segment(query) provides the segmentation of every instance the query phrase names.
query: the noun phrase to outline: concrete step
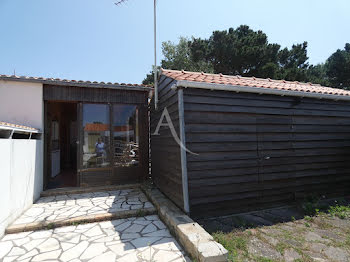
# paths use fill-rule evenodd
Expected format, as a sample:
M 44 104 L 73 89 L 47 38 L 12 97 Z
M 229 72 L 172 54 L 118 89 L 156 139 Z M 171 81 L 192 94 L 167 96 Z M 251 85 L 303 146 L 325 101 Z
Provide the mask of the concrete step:
M 97 192 L 112 191 L 124 189 L 131 189 L 140 188 L 140 184 L 138 183 L 134 183 L 136 184 L 115 185 L 100 186 L 92 187 L 69 187 L 52 189 L 46 190 L 41 193 L 41 197 L 55 196 L 59 195 L 76 194 L 80 194 L 93 192 Z
M 149 202 L 146 196 L 137 188 L 122 189 L 103 191 L 96 191 L 77 194 L 61 194 L 42 197 L 29 209 L 5 230 L 7 234 L 30 231 L 34 231 L 79 224 L 112 220 L 121 218 L 125 218 L 156 214 L 156 210 L 153 205 Z M 72 193 L 77 191 L 68 191 Z

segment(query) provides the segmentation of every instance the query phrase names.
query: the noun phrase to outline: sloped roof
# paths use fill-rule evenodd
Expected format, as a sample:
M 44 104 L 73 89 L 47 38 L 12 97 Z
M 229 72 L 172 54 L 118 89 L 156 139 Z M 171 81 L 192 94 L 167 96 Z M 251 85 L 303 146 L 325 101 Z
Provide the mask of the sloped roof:
M 11 81 L 33 82 L 38 83 L 66 86 L 79 86 L 83 87 L 104 88 L 127 89 L 146 91 L 152 89 L 152 85 L 145 85 L 125 83 L 119 83 L 103 82 L 91 81 L 75 80 L 71 80 L 56 78 L 33 77 L 24 76 L 10 75 L 4 75 L 0 74 L 0 80 Z
M 317 84 L 307 83 L 303 83 L 295 81 L 278 80 L 266 79 L 251 77 L 232 76 L 220 74 L 211 74 L 196 72 L 181 71 L 175 70 L 170 70 L 162 69 L 161 74 L 178 81 L 184 81 L 201 83 L 214 84 L 225 86 L 237 86 L 249 88 L 254 88 L 258 94 L 258 89 L 265 89 L 278 90 L 282 92 L 284 91 L 288 92 L 289 91 L 301 93 L 311 93 L 328 95 L 341 96 L 347 97 L 350 96 L 350 91 L 346 90 L 322 86 Z
M 0 129 L 3 128 L 10 129 L 14 129 L 23 131 L 32 132 L 39 132 L 39 130 L 35 128 L 22 125 L 9 123 L 7 122 L 0 121 Z
M 109 131 L 110 127 L 109 124 L 95 123 L 87 123 L 84 128 L 84 131 L 94 132 L 98 132 Z M 123 131 L 127 131 L 132 130 L 130 126 L 124 125 L 126 126 L 115 126 L 113 127 L 115 132 Z

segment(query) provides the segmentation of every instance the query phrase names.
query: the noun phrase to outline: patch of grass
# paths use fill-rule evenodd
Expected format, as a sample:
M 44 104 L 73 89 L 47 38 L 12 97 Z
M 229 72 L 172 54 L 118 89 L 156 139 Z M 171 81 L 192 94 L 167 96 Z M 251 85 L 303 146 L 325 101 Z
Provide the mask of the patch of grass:
M 321 204 L 320 197 L 319 197 L 315 195 L 310 195 L 312 196 L 307 197 L 302 204 L 302 208 L 306 216 L 322 216 L 326 213 L 330 214 L 332 216 L 336 216 L 342 219 L 349 218 L 350 216 L 350 206 L 347 201 L 343 198 L 339 198 L 335 200 L 334 201 L 333 205 L 331 205 Z
M 323 216 L 320 216 L 320 218 L 319 216 L 317 220 L 316 218 L 313 222 L 321 229 L 328 229 L 332 228 L 332 225 L 327 222 Z
M 309 222 L 312 222 L 313 220 L 313 218 L 309 216 L 305 216 L 304 219 Z
M 293 233 L 285 229 L 282 229 L 281 227 L 280 231 L 282 232 L 282 236 L 286 239 L 291 238 L 293 238 L 292 234 Z
M 346 244 L 344 245 L 350 248 L 350 236 L 347 236 L 347 239 L 346 239 L 344 244 Z
M 236 232 L 226 233 L 221 232 L 212 233 L 215 240 L 216 241 L 220 243 L 228 250 L 229 254 L 229 260 L 232 261 L 236 261 L 236 259 L 239 255 L 243 255 L 244 257 L 248 257 L 248 239 L 247 241 L 248 236 L 243 235 L 245 234 L 240 234 Z
M 346 206 L 337 204 L 337 205 L 329 207 L 328 212 L 331 216 L 335 216 L 341 218 L 339 219 L 344 219 L 350 217 L 350 205 Z
M 277 247 L 275 247 L 278 252 L 282 255 L 284 254 L 284 250 L 288 248 L 288 245 L 286 243 L 280 242 L 275 246 Z
M 311 227 L 310 223 L 306 222 L 303 224 L 307 227 Z
M 293 222 L 297 221 L 296 220 L 296 219 L 293 215 L 291 218 L 292 223 Z
M 257 257 L 256 260 L 258 262 L 274 262 L 277 260 L 269 259 L 271 258 L 261 257 Z

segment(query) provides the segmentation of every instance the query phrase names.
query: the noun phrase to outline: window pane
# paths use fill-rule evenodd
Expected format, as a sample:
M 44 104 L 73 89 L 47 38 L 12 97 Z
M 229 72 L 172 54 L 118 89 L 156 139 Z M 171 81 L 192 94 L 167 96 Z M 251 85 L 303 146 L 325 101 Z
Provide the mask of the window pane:
M 84 133 L 83 156 L 83 167 L 88 168 L 105 167 L 110 165 L 109 161 L 110 157 L 109 150 L 110 128 L 109 113 L 109 106 L 101 104 L 83 104 L 83 121 Z
M 135 105 L 113 105 L 113 128 L 114 150 L 114 166 L 119 167 L 137 166 L 139 162 L 139 141 L 138 110 Z

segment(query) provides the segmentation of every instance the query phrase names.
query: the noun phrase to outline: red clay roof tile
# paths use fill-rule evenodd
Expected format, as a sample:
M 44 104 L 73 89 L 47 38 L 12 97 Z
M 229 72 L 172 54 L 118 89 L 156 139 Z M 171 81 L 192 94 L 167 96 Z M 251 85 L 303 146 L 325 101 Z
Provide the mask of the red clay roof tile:
M 348 90 L 334 88 L 322 86 L 318 84 L 307 83 L 303 83 L 296 81 L 277 80 L 273 80 L 269 78 L 265 79 L 253 77 L 249 77 L 233 76 L 218 74 L 210 74 L 199 72 L 191 72 L 174 70 L 170 70 L 162 69 L 161 74 L 173 79 L 178 80 L 182 80 L 198 82 L 217 84 L 239 86 L 253 87 L 282 90 L 287 91 L 294 91 L 310 93 L 328 94 L 332 95 L 345 96 L 350 96 L 350 91 Z

